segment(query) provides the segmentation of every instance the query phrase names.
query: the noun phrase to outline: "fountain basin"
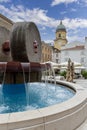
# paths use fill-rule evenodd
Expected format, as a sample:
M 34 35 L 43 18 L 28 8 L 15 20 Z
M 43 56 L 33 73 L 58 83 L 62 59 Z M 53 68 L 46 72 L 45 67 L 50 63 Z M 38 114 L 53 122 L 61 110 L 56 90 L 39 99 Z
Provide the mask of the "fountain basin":
M 5 113 L 20 112 L 20 111 L 33 110 L 51 106 L 57 104 L 58 104 L 65 101 L 70 99 L 71 98 L 75 95 L 75 91 L 68 88 L 64 86 L 60 85 L 58 85 L 50 83 L 46 83 L 34 82 L 35 83 L 18 84 L 5 84 L 0 86 L 0 112 L 1 114 Z
M 16 130 L 14 129 L 21 130 L 36 130 L 34 129 L 41 130 L 58 130 L 56 129 L 63 130 L 73 130 L 75 129 L 86 119 L 87 115 L 87 91 L 81 87 L 75 84 L 70 83 L 63 81 L 57 81 L 58 84 L 62 84 L 68 86 L 68 87 L 73 89 L 76 90 L 76 95 L 72 98 L 67 101 L 64 102 L 59 104 L 48 107 L 35 110 L 28 111 L 24 112 L 13 113 L 5 114 L 0 114 L 0 130 L 10 130 L 8 129 Z

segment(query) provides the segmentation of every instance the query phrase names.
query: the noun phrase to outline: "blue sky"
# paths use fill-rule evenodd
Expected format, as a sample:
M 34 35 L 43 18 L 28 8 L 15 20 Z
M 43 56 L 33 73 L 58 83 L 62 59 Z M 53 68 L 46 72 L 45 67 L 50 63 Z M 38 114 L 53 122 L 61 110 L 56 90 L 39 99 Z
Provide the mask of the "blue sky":
M 48 43 L 53 41 L 55 38 L 55 33 L 56 29 L 60 22 L 61 19 L 66 27 L 67 31 L 67 36 L 68 42 L 79 40 L 77 41 L 83 41 L 84 43 L 84 40 L 87 35 L 87 0 L 0 0 L 0 13 L 4 15 L 10 19 L 15 22 L 22 21 L 32 21 L 36 23 L 40 32 L 41 38 L 42 40 Z

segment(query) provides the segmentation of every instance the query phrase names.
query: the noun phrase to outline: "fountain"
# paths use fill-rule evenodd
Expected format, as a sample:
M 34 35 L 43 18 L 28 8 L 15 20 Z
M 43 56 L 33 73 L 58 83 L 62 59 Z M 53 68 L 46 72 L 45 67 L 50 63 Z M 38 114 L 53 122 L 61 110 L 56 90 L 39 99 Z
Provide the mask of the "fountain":
M 47 71 L 51 68 L 50 64 L 46 64 L 40 63 L 41 59 L 41 41 L 39 32 L 35 24 L 31 22 L 19 22 L 14 25 L 12 29 L 10 40 L 10 47 L 12 59 L 12 61 L 6 62 L 0 62 L 0 69 L 2 81 L 0 88 L 0 130 L 11 130 L 9 129 L 16 130 L 36 130 L 34 129 L 41 130 L 53 130 L 58 128 L 61 130 L 72 130 L 79 126 L 85 119 L 86 117 L 87 107 L 86 103 L 87 99 L 86 96 L 86 92 L 82 88 L 78 86 L 78 88 L 75 84 L 64 82 L 66 81 L 58 81 L 46 79 L 46 75 L 42 81 L 42 75 L 41 71 L 44 71 L 47 75 Z M 74 120 L 78 123 L 76 125 L 72 123 L 72 120 Z M 82 115 L 83 113 L 83 117 L 81 120 Z M 80 115 L 77 117 L 78 113 Z M 70 124 L 69 126 L 67 125 Z

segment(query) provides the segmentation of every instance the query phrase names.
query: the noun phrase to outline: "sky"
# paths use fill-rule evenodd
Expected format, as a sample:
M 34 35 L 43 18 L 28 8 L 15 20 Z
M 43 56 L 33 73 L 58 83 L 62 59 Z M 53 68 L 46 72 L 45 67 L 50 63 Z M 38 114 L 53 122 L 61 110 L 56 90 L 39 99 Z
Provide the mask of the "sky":
M 67 37 L 68 43 L 75 41 L 80 41 L 84 42 L 85 38 L 86 36 L 87 38 L 87 0 L 0 0 L 0 13 L 2 14 L 13 21 L 14 22 L 26 21 L 33 22 L 36 24 L 39 30 L 41 38 L 41 40 L 46 42 L 47 43 L 53 42 L 55 38 L 55 35 L 56 29 L 60 22 L 62 19 L 62 21 L 66 28 L 67 32 Z

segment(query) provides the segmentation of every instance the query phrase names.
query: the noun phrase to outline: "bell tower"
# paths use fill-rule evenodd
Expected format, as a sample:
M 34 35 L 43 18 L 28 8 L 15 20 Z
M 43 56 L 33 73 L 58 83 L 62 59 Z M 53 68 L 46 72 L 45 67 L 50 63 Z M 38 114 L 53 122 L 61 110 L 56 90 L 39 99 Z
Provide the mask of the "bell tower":
M 61 50 L 61 46 L 63 46 L 67 44 L 66 33 L 67 33 L 66 30 L 65 26 L 61 23 L 63 22 L 61 20 L 60 23 L 57 27 L 56 32 L 56 39 L 54 41 L 54 48 L 56 48 L 60 50 Z

